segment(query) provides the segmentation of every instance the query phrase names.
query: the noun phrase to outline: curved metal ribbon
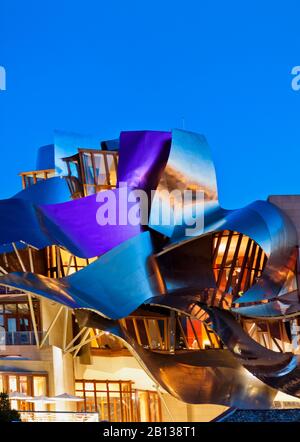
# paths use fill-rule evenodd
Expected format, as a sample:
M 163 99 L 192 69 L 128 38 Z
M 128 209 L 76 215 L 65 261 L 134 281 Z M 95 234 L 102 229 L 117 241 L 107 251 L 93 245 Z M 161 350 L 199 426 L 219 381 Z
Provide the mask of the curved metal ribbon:
M 242 233 L 248 236 L 261 246 L 269 258 L 265 269 L 258 283 L 251 287 L 239 300 L 239 304 L 260 301 L 274 298 L 280 294 L 290 272 L 294 272 L 295 268 L 297 249 L 297 238 L 296 229 L 286 215 L 277 207 L 267 201 L 256 201 L 243 208 L 235 210 L 225 210 L 219 206 L 215 171 L 209 148 L 204 137 L 196 134 L 179 130 L 173 130 L 171 149 L 164 175 L 158 184 L 158 191 L 166 191 L 171 192 L 178 189 L 184 190 L 202 191 L 204 196 L 203 212 L 199 215 L 204 217 L 200 227 L 200 231 L 196 229 L 194 235 L 198 237 L 209 232 L 221 231 L 225 229 Z M 151 210 L 150 223 L 151 228 L 169 237 L 171 242 L 179 243 L 186 239 L 186 229 L 192 226 L 184 222 L 179 225 L 173 224 L 166 226 L 159 222 L 163 217 L 164 207 L 161 203 L 161 198 L 157 197 L 153 202 Z M 183 214 L 186 210 L 190 211 L 190 200 L 185 207 L 183 203 Z M 176 222 L 176 215 L 171 219 Z M 196 206 L 196 200 L 191 203 Z M 155 220 L 157 224 L 152 223 L 154 218 Z M 176 212 L 176 206 L 172 210 Z M 160 210 L 161 216 L 157 215 Z
M 57 177 L 31 186 L 10 199 L 0 201 L 0 243 L 5 245 L 21 241 L 40 249 L 50 245 L 59 245 L 64 247 L 76 256 L 87 258 L 98 256 L 108 251 L 144 230 L 138 222 L 134 225 L 129 221 L 128 216 L 130 209 L 136 205 L 137 201 L 131 202 L 127 201 L 128 195 L 119 188 L 102 192 L 100 196 L 92 195 L 81 199 L 66 202 L 66 191 L 67 185 L 64 180 Z M 170 133 L 166 132 L 142 131 L 122 133 L 120 146 L 119 179 L 125 181 L 128 186 L 128 191 L 138 189 L 148 191 L 156 185 L 165 165 L 170 150 Z M 110 213 L 114 213 L 115 223 L 99 224 L 97 213 L 105 209 Z M 120 199 L 125 198 L 125 208 L 124 202 Z M 148 150 L 144 148 L 147 143 Z
M 181 294 L 176 294 L 174 303 L 174 296 L 171 294 L 150 299 L 145 304 L 174 309 L 174 304 L 176 305 L 176 310 L 191 315 L 194 309 L 195 304 L 200 305 L 208 313 L 214 330 L 235 358 L 252 374 L 266 384 L 283 392 L 300 398 L 300 358 L 290 353 L 280 353 L 269 350 L 259 344 L 247 335 L 240 325 L 233 317 L 231 313 L 214 307 L 208 307 L 204 304 L 199 302 L 199 296 L 185 296 Z
M 166 354 L 150 351 L 140 346 L 129 332 L 117 322 L 105 319 L 95 313 L 83 310 L 76 310 L 76 316 L 80 326 L 92 327 L 107 331 L 121 339 L 151 378 L 170 394 L 182 401 L 193 404 L 205 404 L 210 403 L 241 408 L 269 408 L 277 392 L 249 374 L 243 367 L 231 354 L 228 350 L 216 350 L 184 351 L 174 354 Z
M 154 272 L 148 262 L 153 252 L 153 245 L 149 232 L 144 232 L 109 251 L 100 258 L 80 271 L 64 278 L 58 279 L 49 278 L 31 273 L 11 273 L 0 277 L 0 283 L 5 285 L 34 293 L 69 306 L 73 308 L 85 307 L 99 312 L 105 316 L 115 319 L 127 316 L 147 299 L 152 296 L 158 294 Z

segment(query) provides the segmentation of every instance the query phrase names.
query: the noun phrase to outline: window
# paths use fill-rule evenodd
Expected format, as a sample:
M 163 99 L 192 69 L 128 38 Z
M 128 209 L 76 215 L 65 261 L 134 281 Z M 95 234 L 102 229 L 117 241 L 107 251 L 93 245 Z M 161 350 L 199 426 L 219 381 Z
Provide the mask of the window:
M 160 399 L 157 393 L 153 391 L 136 390 L 135 394 L 137 406 L 136 407 L 137 417 L 136 415 L 136 420 L 140 422 L 156 422 L 161 421 L 161 404 Z
M 68 276 L 80 270 L 98 258 L 94 258 L 86 259 L 77 257 L 71 254 L 67 251 L 59 247 L 55 246 L 51 246 L 46 248 L 47 254 L 47 268 L 48 276 L 52 278 L 58 278 Z
M 73 199 L 94 194 L 102 190 L 115 188 L 117 183 L 118 152 L 112 151 L 88 149 L 78 149 L 78 154 L 62 159 L 67 163 L 68 173 L 67 179 Z
M 2 302 L 0 305 L 0 329 L 1 335 L 0 337 L 1 345 L 35 345 L 35 339 L 29 306 L 28 302 L 24 300 L 19 302 Z M 33 307 L 35 312 L 35 316 L 38 328 L 39 330 L 39 301 L 35 300 L 33 302 Z
M 117 175 L 118 153 L 114 152 L 79 149 L 79 153 L 80 163 L 82 167 L 82 182 L 85 196 L 97 193 L 98 191 L 115 188 L 117 183 Z
M 221 304 L 224 309 L 228 308 L 231 302 L 237 298 L 242 293 L 250 288 L 260 276 L 267 261 L 267 257 L 261 248 L 250 238 L 240 233 L 227 230 L 214 234 L 213 241 L 213 268 L 217 287 L 220 292 L 225 295 L 220 298 L 220 304 L 224 301 L 225 296 L 227 300 L 227 304 Z
M 78 412 L 98 412 L 101 420 L 105 420 L 113 422 L 161 422 L 161 409 L 160 398 L 156 392 L 150 391 L 134 390 L 131 381 L 117 381 L 109 380 L 105 381 L 93 380 L 82 380 L 76 380 L 75 387 L 77 396 L 82 398 L 82 402 L 78 402 Z
M 26 374 L 4 373 L 0 373 L 0 392 L 4 392 L 9 393 L 17 391 L 28 395 L 29 396 L 47 395 L 48 391 L 48 378 L 47 374 Z M 41 404 L 41 405 L 19 400 L 11 400 L 12 407 L 18 410 L 23 411 L 30 411 L 45 410 L 45 405 Z
M 197 316 L 202 319 L 191 319 L 187 316 L 175 312 L 173 320 L 170 316 L 162 317 L 153 317 L 131 316 L 124 319 L 120 320 L 122 324 L 136 340 L 138 344 L 155 351 L 170 351 L 172 346 L 175 349 L 201 350 L 213 348 L 222 348 L 221 341 L 211 328 L 205 321 L 208 316 L 204 310 L 198 307 Z

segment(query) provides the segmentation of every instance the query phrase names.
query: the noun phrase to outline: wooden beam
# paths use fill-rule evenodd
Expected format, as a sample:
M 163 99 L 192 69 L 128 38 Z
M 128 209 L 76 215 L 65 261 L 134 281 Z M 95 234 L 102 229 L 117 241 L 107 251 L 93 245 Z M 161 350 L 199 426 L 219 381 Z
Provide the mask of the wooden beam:
M 63 340 L 62 345 L 63 351 L 64 351 L 66 347 L 67 337 L 68 320 L 69 314 L 69 310 L 66 306 L 65 308 L 64 315 L 63 333 Z
M 141 345 L 142 345 L 142 344 L 139 331 L 138 328 L 136 318 L 131 318 L 132 320 L 135 332 L 138 344 Z
M 71 352 L 75 350 L 76 350 L 73 356 L 73 358 L 75 358 L 82 347 L 86 345 L 92 341 L 102 336 L 105 332 L 103 331 L 87 339 L 86 339 L 87 337 L 90 333 L 90 329 L 88 329 L 82 339 L 80 343 L 70 349 L 68 349 L 67 353 Z
M 82 334 L 86 329 L 86 327 L 83 327 L 77 334 L 69 343 L 66 347 L 65 350 L 66 353 L 68 350 L 73 344 Z

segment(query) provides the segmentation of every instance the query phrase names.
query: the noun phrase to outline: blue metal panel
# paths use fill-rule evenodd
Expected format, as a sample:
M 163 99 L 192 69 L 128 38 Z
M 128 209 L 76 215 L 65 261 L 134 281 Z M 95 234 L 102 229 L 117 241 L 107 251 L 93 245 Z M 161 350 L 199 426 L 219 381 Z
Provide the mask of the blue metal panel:
M 0 283 L 12 287 L 32 292 L 73 308 L 87 308 L 100 312 L 104 315 L 115 319 L 127 316 L 147 299 L 157 294 L 154 275 L 148 261 L 153 252 L 152 241 L 148 231 L 125 242 L 104 255 L 96 261 L 80 271 L 68 277 L 60 279 L 53 279 L 30 273 L 11 273 L 0 278 Z

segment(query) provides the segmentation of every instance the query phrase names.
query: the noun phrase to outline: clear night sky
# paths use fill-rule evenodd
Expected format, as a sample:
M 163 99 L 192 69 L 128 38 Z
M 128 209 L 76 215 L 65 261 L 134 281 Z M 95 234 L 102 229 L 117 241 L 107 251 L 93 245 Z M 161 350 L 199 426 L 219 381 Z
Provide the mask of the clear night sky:
M 105 0 L 53 0 L 49 1 L 29 0 L 0 0 L 0 64 L 7 69 L 7 90 L 0 93 L 0 197 L 7 197 L 20 189 L 20 178 L 16 177 L 19 171 L 34 169 L 36 149 L 41 145 L 51 143 L 53 129 L 63 129 L 86 134 L 100 134 L 104 140 L 117 136 L 121 130 L 147 129 L 169 130 L 174 127 L 183 128 L 183 116 L 185 129 L 203 133 L 211 146 L 216 164 L 221 204 L 227 208 L 239 207 L 256 199 L 264 199 L 270 194 L 300 193 L 300 93 L 291 89 L 291 69 L 300 63 L 300 1 L 252 1 Z

